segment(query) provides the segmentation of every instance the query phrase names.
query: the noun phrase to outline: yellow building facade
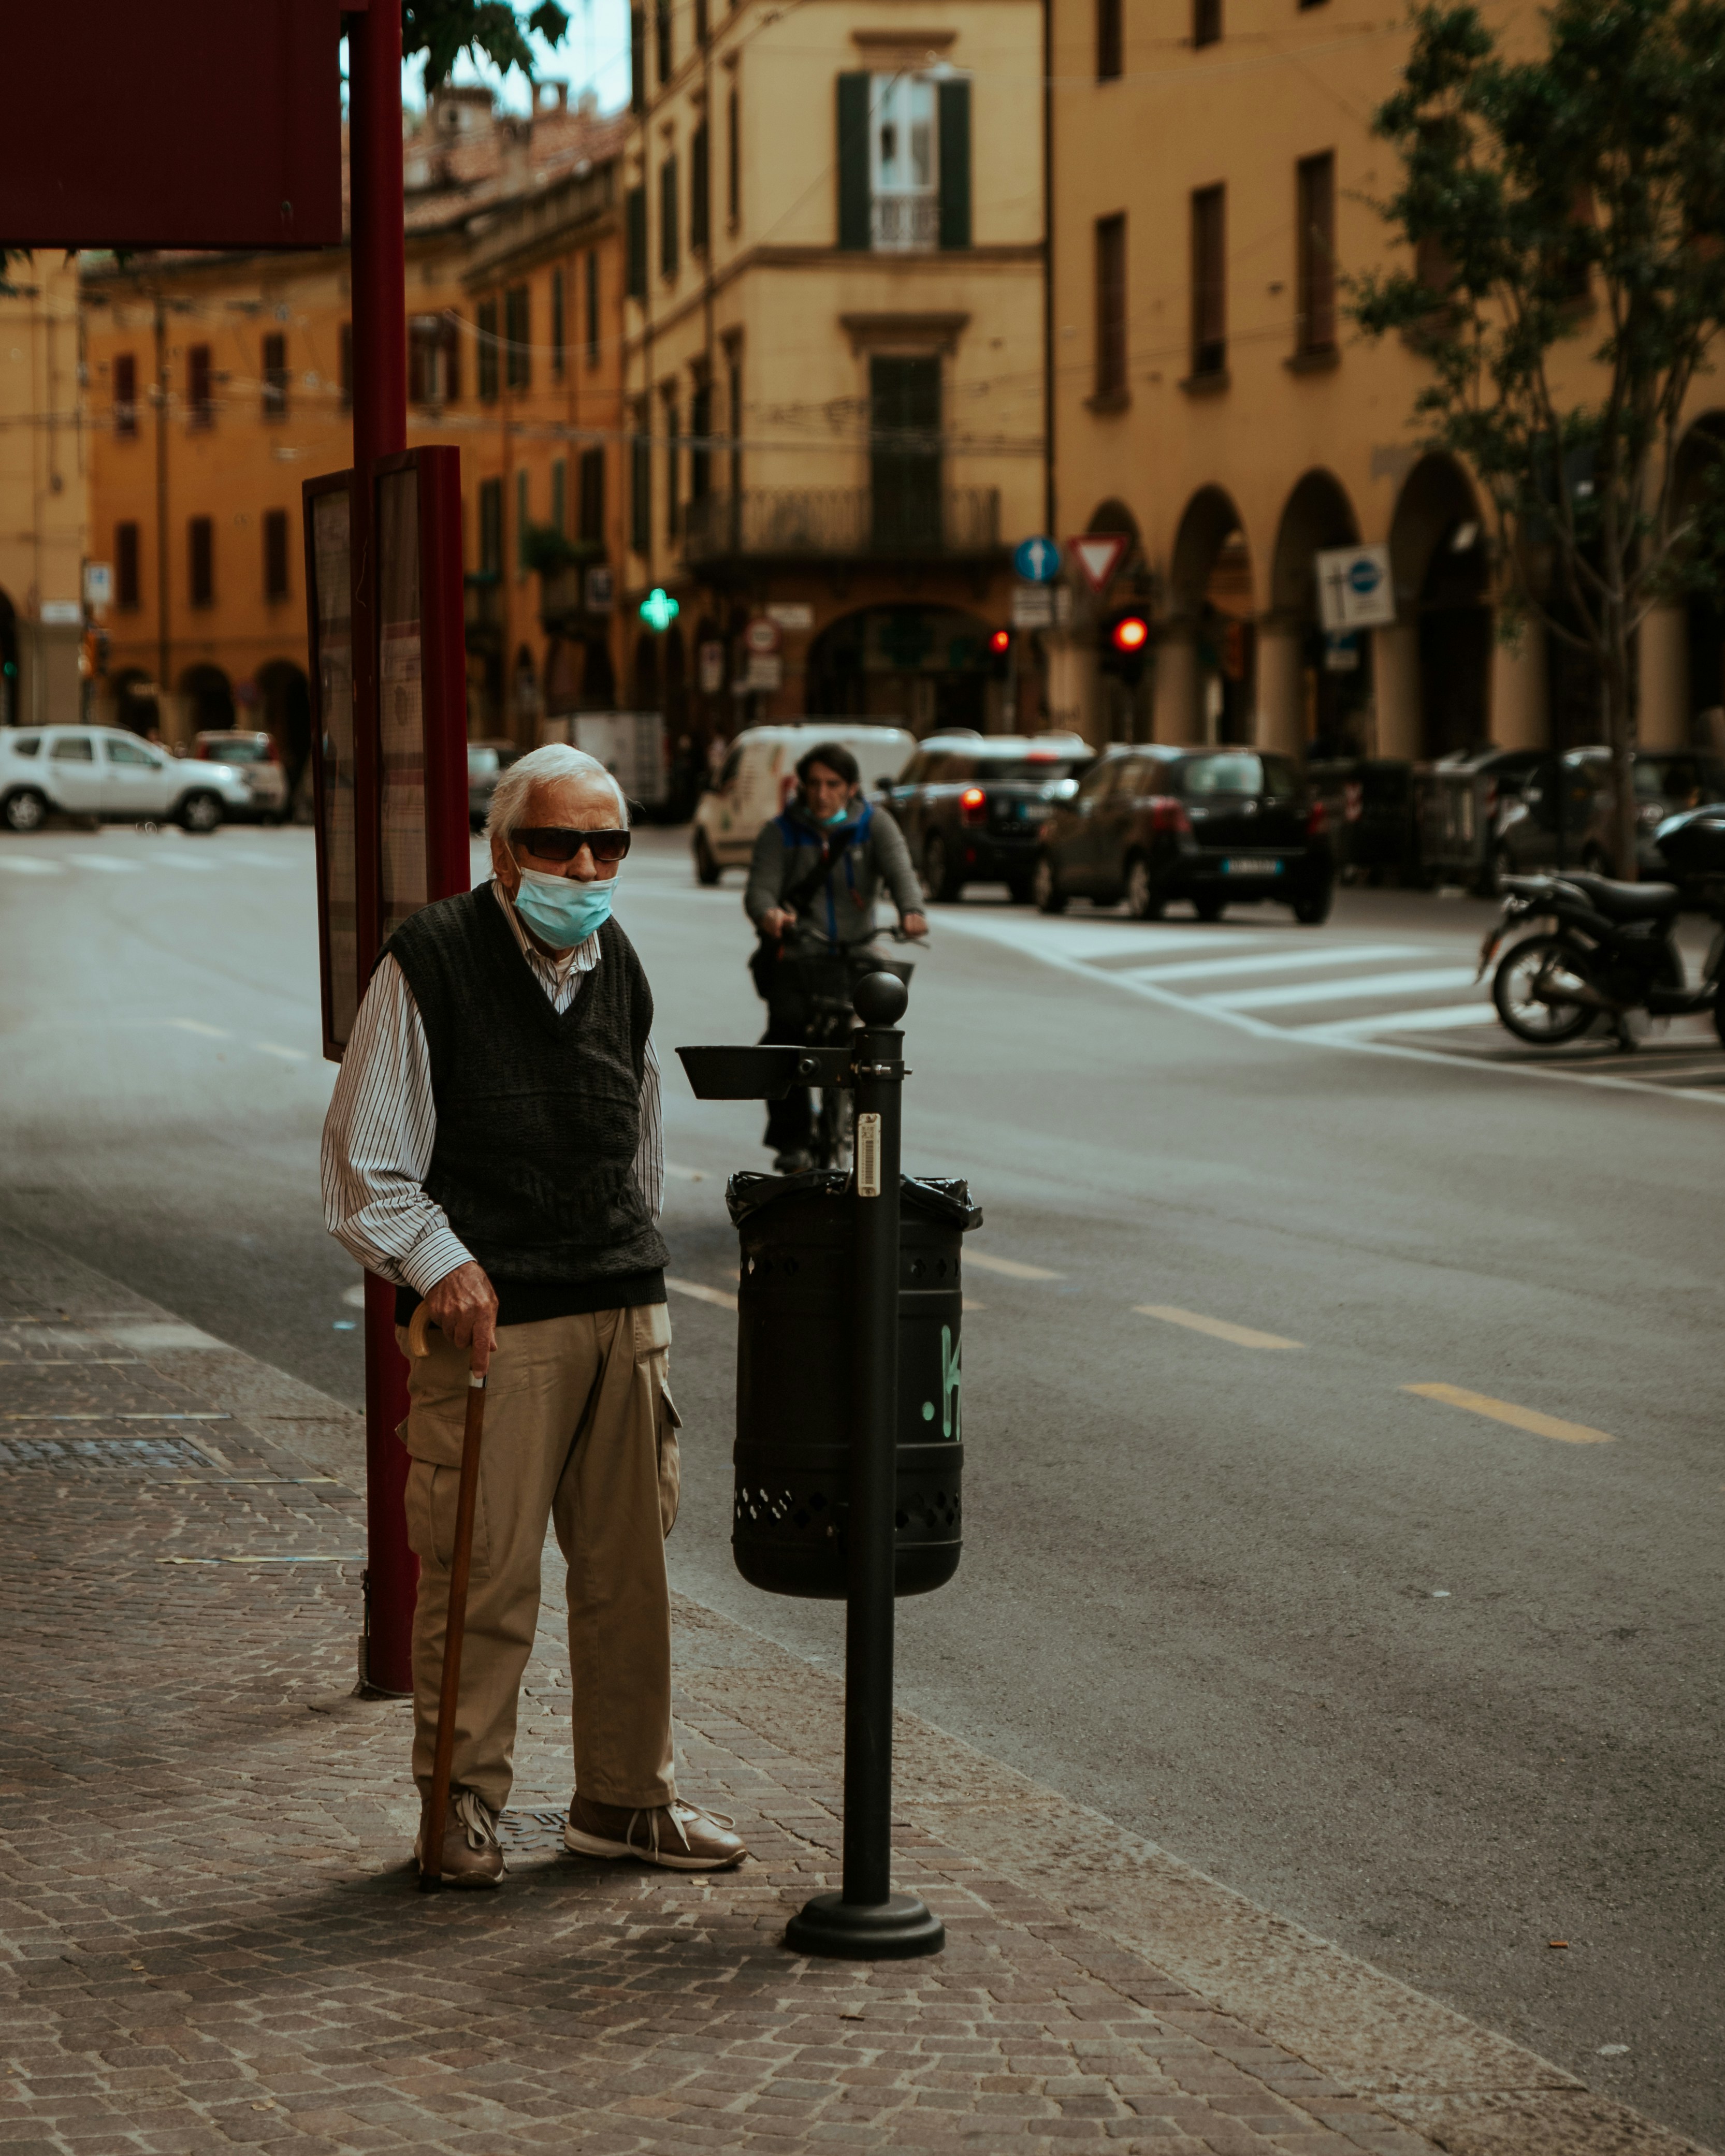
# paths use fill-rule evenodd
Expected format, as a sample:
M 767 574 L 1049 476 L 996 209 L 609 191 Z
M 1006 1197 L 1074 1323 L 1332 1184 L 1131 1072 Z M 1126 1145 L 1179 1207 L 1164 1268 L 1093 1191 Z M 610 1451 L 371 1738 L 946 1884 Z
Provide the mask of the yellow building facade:
M 301 481 L 352 462 L 351 280 L 345 249 L 300 254 L 85 258 L 83 277 L 87 424 L 91 449 L 90 549 L 112 568 L 99 712 L 176 742 L 207 726 L 265 725 L 297 774 L 309 743 Z M 568 470 L 596 443 L 606 464 L 602 519 L 586 558 L 617 563 L 620 532 L 621 239 L 615 201 L 622 126 L 556 100 L 527 118 L 496 116 L 483 90 L 439 97 L 406 141 L 408 446 L 447 443 L 461 449 L 470 732 L 534 742 L 545 722 L 547 681 L 574 703 L 614 676 L 611 615 L 548 612 L 528 526 L 563 526 L 575 552 L 581 497 Z M 589 670 L 557 662 L 571 634 L 603 655 Z
M 989 639 L 1011 620 L 1011 546 L 1043 529 L 1045 491 L 1043 343 L 1045 275 L 1040 8 L 1036 0 L 832 0 L 785 9 L 761 0 L 670 0 L 636 12 L 635 108 L 626 179 L 629 289 L 625 370 L 631 444 L 627 572 L 634 701 L 663 707 L 697 746 L 753 719 L 869 714 L 916 727 L 1009 723 L 1008 667 Z M 677 602 L 678 615 L 662 632 L 639 620 L 639 603 L 658 587 Z
M 1364 341 L 1345 317 L 1345 275 L 1389 258 L 1389 232 L 1369 203 L 1394 191 L 1396 157 L 1369 130 L 1372 111 L 1394 89 L 1409 45 L 1404 23 L 1346 15 L 1333 0 L 1050 0 L 1055 278 L 1051 314 L 1055 495 L 1060 534 L 1117 531 L 1130 542 L 1122 570 L 1100 603 L 1081 593 L 1072 629 L 1048 637 L 1050 717 L 1098 738 L 1252 742 L 1312 753 L 1435 756 L 1476 745 L 1571 747 L 1601 738 L 1596 685 L 1582 660 L 1530 625 L 1515 647 L 1497 639 L 1488 522 L 1468 473 L 1454 459 L 1420 454 L 1410 413 L 1426 369 L 1404 341 Z M 1701 605 L 1657 612 L 1639 634 L 1641 741 L 1675 747 L 1708 735 L 1721 698 L 1719 617 Z M 1388 546 L 1396 620 L 1350 638 L 1328 638 L 1321 626 L 1315 557 L 1325 549 Z M 1129 598 L 1149 606 L 1155 629 L 1153 662 L 1136 690 L 1097 670 L 1106 605 Z M 1581 300 L 1580 334 L 1566 362 L 1578 387 L 1595 335 Z M 1717 389 L 1702 382 L 1686 424 L 1717 423 Z M 1531 47 L 1539 33 L 1536 10 L 1515 8 L 1511 35 Z
M 88 507 L 80 377 L 78 279 L 58 250 L 14 259 L 0 272 L 10 291 L 0 293 L 0 724 L 74 723 L 82 716 L 83 570 Z

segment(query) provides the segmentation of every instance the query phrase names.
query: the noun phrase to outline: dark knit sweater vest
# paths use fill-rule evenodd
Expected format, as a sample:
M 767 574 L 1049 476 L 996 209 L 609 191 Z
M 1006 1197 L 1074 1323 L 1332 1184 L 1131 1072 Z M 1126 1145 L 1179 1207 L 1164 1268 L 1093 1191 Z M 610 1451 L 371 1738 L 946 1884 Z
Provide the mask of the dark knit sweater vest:
M 387 947 L 410 985 L 428 1040 L 437 1127 L 425 1187 L 497 1290 L 501 1325 L 663 1301 L 666 1248 L 653 1224 L 634 1169 L 640 1132 L 639 1098 L 654 1007 L 644 973 L 629 939 L 614 921 L 600 928 L 600 963 L 583 976 L 570 1008 L 558 1014 L 528 965 L 493 891 L 485 886 L 424 906 L 396 931 Z M 407 1292 L 397 1302 L 409 1313 L 418 1297 Z

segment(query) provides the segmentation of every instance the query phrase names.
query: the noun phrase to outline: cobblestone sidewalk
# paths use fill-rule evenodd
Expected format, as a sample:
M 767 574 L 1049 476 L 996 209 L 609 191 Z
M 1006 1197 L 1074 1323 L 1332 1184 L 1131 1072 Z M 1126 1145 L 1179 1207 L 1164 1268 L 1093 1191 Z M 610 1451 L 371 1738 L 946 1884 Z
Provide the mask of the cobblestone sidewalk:
M 1674 2156 L 1690 2144 L 923 1723 L 902 1718 L 896 1872 L 946 1917 L 950 1945 L 936 1960 L 870 1967 L 799 1961 L 778 1943 L 787 1915 L 836 1873 L 839 1696 L 834 1681 L 696 1604 L 678 1607 L 679 1752 L 685 1786 L 735 1812 L 755 1856 L 740 1872 L 705 1880 L 567 1858 L 557 1840 L 566 1785 L 567 1667 L 551 1625 L 533 1661 L 503 1892 L 421 1898 L 412 1885 L 405 1707 L 351 1699 L 362 1531 L 356 1418 L 33 1242 L 0 1233 L 0 1462 L 8 1712 L 0 1756 L 0 1931 L 6 1954 L 0 2156 L 180 2156 L 267 2145 L 291 2156 L 372 2150 L 508 2156 L 538 2152 L 1050 2151 L 1081 2143 L 1172 2155 Z

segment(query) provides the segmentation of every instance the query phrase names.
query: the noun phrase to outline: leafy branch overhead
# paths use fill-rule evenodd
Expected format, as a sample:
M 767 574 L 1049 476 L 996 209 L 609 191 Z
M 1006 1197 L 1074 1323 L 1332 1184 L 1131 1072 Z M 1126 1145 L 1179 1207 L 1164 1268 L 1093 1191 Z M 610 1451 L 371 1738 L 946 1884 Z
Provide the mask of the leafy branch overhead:
M 1412 413 L 1427 446 L 1463 459 L 1494 511 L 1507 616 L 1527 613 L 1597 665 L 1604 719 L 1625 791 L 1633 724 L 1632 635 L 1651 608 L 1698 585 L 1717 584 L 1725 558 L 1724 439 L 1689 428 L 1691 398 L 1725 316 L 1725 0 L 1559 0 L 1542 17 L 1544 50 L 1512 59 L 1468 0 L 1425 0 L 1412 11 L 1413 43 L 1399 88 L 1376 114 L 1376 131 L 1400 152 L 1402 185 L 1378 209 L 1409 250 L 1404 265 L 1356 280 L 1352 312 L 1368 336 L 1404 335 L 1431 369 Z
M 552 45 L 561 43 L 567 29 L 569 16 L 554 0 L 542 0 L 524 15 L 506 0 L 402 0 L 403 56 L 425 53 L 425 85 L 429 90 L 447 80 L 461 53 L 488 61 L 504 73 L 516 68 L 531 77 L 536 72 L 529 33 Z

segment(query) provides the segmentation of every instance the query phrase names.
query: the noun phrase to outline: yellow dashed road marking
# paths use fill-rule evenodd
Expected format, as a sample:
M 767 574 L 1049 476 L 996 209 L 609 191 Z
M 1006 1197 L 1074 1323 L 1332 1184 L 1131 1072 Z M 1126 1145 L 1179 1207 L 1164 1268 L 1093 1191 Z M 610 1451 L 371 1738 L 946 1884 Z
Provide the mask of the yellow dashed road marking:
M 1409 1384 L 1401 1389 L 1425 1398 L 1434 1399 L 1544 1437 L 1570 1444 L 1600 1444 L 1615 1441 L 1609 1434 L 1444 1383 Z
M 1223 1320 L 1168 1306 L 1134 1306 L 1134 1312 L 1250 1348 L 1264 1350 L 1303 1350 L 1304 1342 L 1249 1328 Z

